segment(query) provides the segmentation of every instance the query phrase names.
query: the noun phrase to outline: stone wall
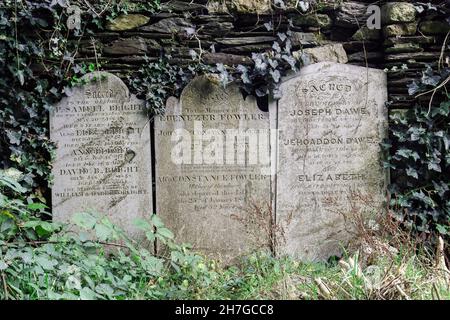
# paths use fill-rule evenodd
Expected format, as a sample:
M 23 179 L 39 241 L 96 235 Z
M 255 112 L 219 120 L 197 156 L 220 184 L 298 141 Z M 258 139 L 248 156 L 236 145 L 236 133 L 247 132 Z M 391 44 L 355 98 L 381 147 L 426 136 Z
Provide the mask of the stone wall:
M 414 101 L 408 94 L 407 83 L 420 76 L 425 64 L 429 63 L 436 69 L 444 39 L 450 27 L 444 18 L 450 15 L 450 1 L 432 1 L 448 12 L 442 14 L 435 10 L 416 10 L 415 6 L 427 9 L 427 4 L 407 1 L 398 2 L 370 1 L 344 1 L 322 0 L 312 1 L 313 13 L 304 13 L 301 3 L 295 0 L 274 1 L 266 0 L 210 0 L 190 1 L 162 1 L 161 11 L 153 15 L 131 10 L 128 15 L 123 15 L 110 22 L 105 31 L 96 33 L 94 37 L 84 40 L 77 60 L 95 61 L 95 52 L 104 69 L 123 77 L 139 68 L 144 62 L 145 55 L 155 60 L 162 55 L 170 54 L 173 63 L 186 64 L 192 62 L 190 51 L 202 52 L 203 61 L 208 64 L 223 63 L 228 65 L 239 64 L 251 64 L 250 53 L 264 51 L 272 46 L 278 32 L 287 30 L 289 19 L 292 19 L 293 43 L 295 50 L 305 49 L 309 60 L 315 61 L 328 60 L 383 69 L 389 69 L 389 95 L 393 109 L 410 107 Z M 370 30 L 365 26 L 368 17 L 367 8 L 371 3 L 382 6 L 382 30 Z M 193 37 L 188 33 L 196 29 L 197 36 Z M 269 22 L 274 30 L 268 31 L 266 27 Z M 326 46 L 320 49 L 310 49 L 320 46 Z
M 193 52 L 207 64 L 222 63 L 226 65 L 253 64 L 252 53 L 270 50 L 283 31 L 290 29 L 295 57 L 301 60 L 304 69 L 281 85 L 284 96 L 272 105 L 271 116 L 257 108 L 257 100 L 252 98 L 244 100 L 237 86 L 225 89 L 207 77 L 197 78 L 184 89 L 179 100 L 168 99 L 166 115 L 154 118 L 154 188 L 149 187 L 148 179 L 141 180 L 136 165 L 129 166 L 141 148 L 138 139 L 132 140 L 133 135 L 143 131 L 142 122 L 114 123 L 114 130 L 100 131 L 103 140 L 91 137 L 99 131 L 77 130 L 88 141 L 82 146 L 100 143 L 99 152 L 108 154 L 107 141 L 116 141 L 110 134 L 126 134 L 120 141 L 136 143 L 137 148 L 114 151 L 118 157 L 101 157 L 97 167 L 105 166 L 106 170 L 94 170 L 105 196 L 102 211 L 111 210 L 130 194 L 154 194 L 153 205 L 166 224 L 182 242 L 189 242 L 206 253 L 220 253 L 224 258 L 245 250 L 250 238 L 242 227 L 245 217 L 234 214 L 245 212 L 253 200 L 259 206 L 265 199 L 274 198 L 270 211 L 286 229 L 286 247 L 280 250 L 300 258 L 325 259 L 340 252 L 340 241 L 347 241 L 347 225 L 341 215 L 355 209 L 355 203 L 364 202 L 364 206 L 357 206 L 359 212 L 380 211 L 384 206 L 386 175 L 379 165 L 380 143 L 386 136 L 387 118 L 386 100 L 392 112 L 413 106 L 414 101 L 408 93 L 408 84 L 419 77 L 428 64 L 433 68 L 448 64 L 448 49 L 442 45 L 450 33 L 449 16 L 450 3 L 435 10 L 430 6 L 418 3 L 400 2 L 377 3 L 381 8 L 382 28 L 373 31 L 367 28 L 369 2 L 333 1 L 317 1 L 308 11 L 304 1 L 253 1 L 249 0 L 211 1 L 164 1 L 161 11 L 154 15 L 134 10 L 107 23 L 106 29 L 83 40 L 77 59 L 86 62 L 100 62 L 104 70 L 123 78 L 132 74 L 144 64 L 166 55 L 172 64 L 187 66 L 193 63 Z M 244 119 L 254 119 L 255 123 L 249 122 L 248 129 L 267 129 L 276 122 L 280 138 L 274 152 L 266 155 L 271 168 L 276 168 L 276 181 L 269 179 L 260 166 L 215 167 L 223 157 L 222 143 L 213 152 L 218 161 L 191 161 L 191 146 L 189 142 L 186 162 L 174 163 L 171 151 L 174 128 L 185 128 L 187 133 L 206 130 L 216 130 L 221 134 L 229 128 L 240 129 L 247 128 Z M 309 113 L 296 117 L 301 106 L 321 105 L 326 100 L 331 121 L 322 121 L 320 114 L 313 114 L 304 122 Z M 74 197 L 91 196 L 99 192 L 90 177 L 87 188 L 81 180 L 68 187 Z M 96 119 L 102 115 L 103 109 L 89 108 L 91 93 L 105 91 L 89 89 L 74 97 Z M 69 130 L 88 124 L 89 116 L 74 117 L 69 112 L 73 125 Z M 54 210 L 62 204 L 71 205 L 65 198 L 70 193 L 64 191 L 57 203 L 59 191 L 53 195 Z M 189 114 L 204 115 L 202 126 L 199 130 Z M 72 166 L 89 163 L 90 152 L 86 159 L 66 159 Z M 64 182 L 67 165 L 58 165 L 63 169 L 55 173 Z M 121 119 L 127 114 L 111 105 L 113 114 Z M 129 217 L 124 208 L 119 207 L 117 218 Z M 194 140 L 194 154 L 203 147 Z M 119 164 L 121 169 L 112 171 L 109 166 Z M 310 143 L 328 147 L 310 148 Z M 140 101 L 126 108 L 142 106 Z M 78 209 L 79 197 L 72 207 Z M 297 204 L 292 194 L 299 195 Z M 230 210 L 237 220 L 230 219 Z M 70 132 L 61 136 L 74 137 Z M 323 61 L 338 62 L 342 64 L 331 64 Z M 329 81 L 331 87 L 321 85 Z M 118 188 L 117 180 L 124 187 Z

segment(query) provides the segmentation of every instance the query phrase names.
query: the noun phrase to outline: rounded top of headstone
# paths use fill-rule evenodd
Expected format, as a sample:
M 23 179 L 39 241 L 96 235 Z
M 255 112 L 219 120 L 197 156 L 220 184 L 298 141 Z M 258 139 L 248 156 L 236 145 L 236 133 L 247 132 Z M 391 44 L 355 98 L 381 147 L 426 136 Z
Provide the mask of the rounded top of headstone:
M 129 90 L 125 83 L 118 77 L 112 73 L 101 71 L 95 71 L 97 72 L 92 72 L 85 75 L 81 78 L 81 84 L 65 91 L 67 97 L 60 102 L 64 104 L 66 99 L 107 99 L 128 100 L 130 96 Z
M 364 87 L 368 86 L 372 88 L 385 84 L 387 80 L 386 74 L 383 70 L 352 65 L 329 62 L 322 62 L 310 65 L 301 69 L 300 72 L 284 77 L 279 89 L 284 93 L 282 99 L 289 99 L 290 95 L 295 94 L 306 99 L 311 96 L 325 100 L 336 101 L 343 98 L 347 95 L 350 95 Z
M 86 81 L 86 87 L 94 87 L 99 90 L 99 98 L 105 97 L 106 98 L 114 98 L 118 99 L 123 98 L 129 98 L 129 90 L 125 83 L 117 76 L 111 73 L 103 71 L 95 71 L 97 72 L 92 72 L 85 75 L 80 79 Z M 106 90 L 103 93 L 102 90 Z
M 180 100 L 183 109 L 188 108 L 191 110 L 195 110 L 199 112 L 204 112 L 206 108 L 211 112 L 218 112 L 228 106 L 239 106 L 245 103 L 239 88 L 236 83 L 230 83 L 225 86 L 224 87 L 217 75 L 211 75 L 204 75 L 198 76 L 188 83 L 181 93 Z
M 298 77 L 303 77 L 311 74 L 319 76 L 320 75 L 327 75 L 327 73 L 347 74 L 364 75 L 370 74 L 373 78 L 374 76 L 383 78 L 386 77 L 386 73 L 383 70 L 361 66 L 324 61 L 324 62 L 315 63 L 301 68 L 300 72 L 292 73 L 282 78 L 281 82 L 283 86 L 287 81 L 294 79 Z
M 239 94 L 240 92 L 238 86 L 234 83 L 230 83 L 225 86 L 224 87 L 217 75 L 211 74 L 203 75 L 197 76 L 186 85 L 181 94 L 180 99 L 182 100 L 190 96 L 195 96 L 197 101 L 201 104 L 204 102 L 208 101 L 211 96 L 220 92 L 227 92 L 230 94 Z
M 194 93 L 199 96 L 199 100 L 200 99 L 205 96 L 218 89 L 220 89 L 221 85 L 219 80 L 217 76 L 210 74 L 212 75 L 202 75 L 194 77 L 185 87 L 182 92 L 180 97 L 181 99 L 190 94 Z

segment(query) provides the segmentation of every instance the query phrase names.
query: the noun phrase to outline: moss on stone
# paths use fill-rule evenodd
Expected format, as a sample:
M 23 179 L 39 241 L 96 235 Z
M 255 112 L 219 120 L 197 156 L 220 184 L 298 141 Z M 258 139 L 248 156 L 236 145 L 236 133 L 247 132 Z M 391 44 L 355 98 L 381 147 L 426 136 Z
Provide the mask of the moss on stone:
M 124 15 L 121 15 L 111 21 L 106 25 L 106 29 L 112 31 L 122 31 L 131 30 L 137 28 L 146 24 L 150 21 L 150 18 L 144 15 L 140 14 L 128 14 Z

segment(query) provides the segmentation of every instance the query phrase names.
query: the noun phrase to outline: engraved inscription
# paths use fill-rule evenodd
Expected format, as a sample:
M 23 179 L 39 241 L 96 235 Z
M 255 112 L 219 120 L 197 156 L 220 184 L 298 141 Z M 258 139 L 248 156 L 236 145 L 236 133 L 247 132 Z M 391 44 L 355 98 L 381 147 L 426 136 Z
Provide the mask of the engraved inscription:
M 227 259 L 237 256 L 248 250 L 254 244 L 248 237 L 244 220 L 250 206 L 255 203 L 267 203 L 270 198 L 270 175 L 261 168 L 270 167 L 269 150 L 262 152 L 258 148 L 264 134 L 268 134 L 269 122 L 268 115 L 258 109 L 255 100 L 250 97 L 244 100 L 237 87 L 232 85 L 226 88 L 212 82 L 206 77 L 197 77 L 184 90 L 179 101 L 169 99 L 165 114 L 155 119 L 156 182 L 157 210 L 165 222 L 175 233 L 177 240 L 193 244 L 194 248 L 212 256 Z M 174 155 L 179 157 L 174 162 Z
M 286 227 L 286 244 L 280 250 L 296 257 L 315 260 L 326 259 L 332 255 L 339 255 L 341 245 L 348 241 L 350 228 L 345 219 L 356 212 L 363 214 L 369 212 L 382 210 L 386 176 L 381 167 L 379 144 L 385 136 L 386 116 L 384 103 L 386 99 L 386 87 L 384 75 L 382 71 L 351 66 L 327 63 L 306 66 L 298 76 L 285 82 L 282 86 L 284 95 L 278 103 L 279 140 L 277 162 L 278 166 L 276 211 L 278 220 Z
M 77 88 L 73 95 L 62 100 L 51 112 L 51 139 L 57 143 L 56 161 L 53 168 L 54 180 L 52 191 L 53 212 L 55 220 L 68 221 L 74 213 L 87 210 L 108 216 L 132 235 L 138 232 L 132 226 L 133 218 L 152 213 L 151 204 L 151 176 L 150 133 L 144 108 L 144 103 L 133 96 L 129 97 L 128 89 L 119 78 L 107 73 L 96 73 L 89 76 L 104 80 L 92 81 L 83 87 Z

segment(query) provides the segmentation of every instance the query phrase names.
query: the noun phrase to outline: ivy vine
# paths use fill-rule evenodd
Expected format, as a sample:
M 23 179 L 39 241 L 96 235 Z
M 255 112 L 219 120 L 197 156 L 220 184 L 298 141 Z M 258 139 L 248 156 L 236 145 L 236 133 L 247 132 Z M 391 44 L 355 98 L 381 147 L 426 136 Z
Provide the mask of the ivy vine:
M 450 95 L 445 86 L 450 78 L 450 68 L 443 68 L 438 72 L 427 66 L 421 78 L 409 85 L 409 94 L 417 96 L 434 93 L 426 105 L 418 104 L 413 108 L 392 114 L 390 129 L 390 141 L 385 145 L 391 154 L 384 165 L 391 169 L 392 177 L 391 191 L 392 195 L 391 206 L 396 209 L 405 226 L 431 240 L 433 235 L 440 235 L 449 240 L 450 234 Z M 440 99 L 433 101 L 433 96 Z
M 51 164 L 55 146 L 49 139 L 48 114 L 53 104 L 60 100 L 71 86 L 79 84 L 80 78 L 85 74 L 96 70 L 102 66 L 98 64 L 77 63 L 75 59 L 78 53 L 80 40 L 84 37 L 94 34 L 96 30 L 102 29 L 105 22 L 128 10 L 128 2 L 99 0 L 94 5 L 84 1 L 71 1 L 72 5 L 76 4 L 81 10 L 80 28 L 69 29 L 66 23 L 70 15 L 69 2 L 65 0 L 46 0 L 39 2 L 23 0 L 6 0 L 0 7 L 0 122 L 1 126 L 0 137 L 0 169 L 15 168 L 24 173 L 22 181 L 27 190 L 36 194 L 43 202 L 48 191 L 47 185 L 51 180 Z M 142 9 L 154 12 L 159 6 L 159 0 L 142 4 Z

